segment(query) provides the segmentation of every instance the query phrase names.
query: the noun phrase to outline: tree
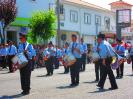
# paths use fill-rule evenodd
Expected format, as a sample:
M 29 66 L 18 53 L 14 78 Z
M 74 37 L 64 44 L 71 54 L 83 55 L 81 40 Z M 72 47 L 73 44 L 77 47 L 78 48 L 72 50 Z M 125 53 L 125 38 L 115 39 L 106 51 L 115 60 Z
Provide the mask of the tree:
M 17 12 L 16 1 L 17 0 L 0 0 L 0 22 L 2 29 L 2 33 L 0 33 L 0 35 L 2 39 L 2 43 L 6 42 L 5 41 L 5 30 L 8 25 L 15 20 Z
M 38 11 L 34 13 L 33 14 L 30 20 L 30 24 L 29 24 L 31 31 L 29 35 L 30 37 L 30 41 L 31 39 L 33 43 L 37 43 L 37 40 L 40 39 L 44 41 L 46 41 L 52 37 L 55 36 L 56 32 L 56 16 L 54 11 L 52 10 L 48 10 L 50 11 Z

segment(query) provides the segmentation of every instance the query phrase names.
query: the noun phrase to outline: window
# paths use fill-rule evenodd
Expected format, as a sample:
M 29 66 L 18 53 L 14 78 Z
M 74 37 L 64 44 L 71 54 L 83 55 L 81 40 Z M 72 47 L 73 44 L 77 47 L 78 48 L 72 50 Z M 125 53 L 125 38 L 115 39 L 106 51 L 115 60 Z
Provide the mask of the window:
M 87 24 L 91 24 L 91 15 L 87 13 L 84 13 L 84 23 Z
M 109 31 L 110 27 L 110 18 L 108 17 L 104 17 L 104 24 L 107 30 L 108 29 Z
M 78 22 L 78 12 L 77 11 L 71 10 L 70 13 L 70 21 L 75 23 Z
M 62 5 L 64 4 L 60 5 L 60 14 L 64 14 L 64 5 Z
M 96 15 L 95 18 L 95 24 L 100 25 L 101 25 L 101 16 Z

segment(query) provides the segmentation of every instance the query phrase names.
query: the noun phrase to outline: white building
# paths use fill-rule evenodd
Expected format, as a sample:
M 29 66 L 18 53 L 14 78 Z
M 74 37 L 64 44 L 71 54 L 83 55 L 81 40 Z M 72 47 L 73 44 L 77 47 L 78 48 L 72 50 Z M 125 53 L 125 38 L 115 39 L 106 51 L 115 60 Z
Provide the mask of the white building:
M 66 41 L 69 42 L 71 42 L 71 35 L 73 34 L 77 34 L 79 38 L 83 36 L 84 40 L 87 44 L 91 44 L 93 45 L 95 44 L 96 36 L 99 32 L 102 32 L 110 36 L 110 33 L 114 34 L 116 32 L 115 27 L 116 29 L 116 22 L 115 13 L 110 10 L 94 5 L 84 1 L 78 0 L 60 0 L 60 18 L 61 22 L 60 23 L 61 33 L 60 38 L 63 35 L 66 37 Z M 29 19 L 31 16 L 33 12 L 40 10 L 49 10 L 49 8 L 54 7 L 55 7 L 55 1 L 57 0 L 17 0 L 18 14 L 16 19 L 8 29 L 7 36 L 7 38 L 18 42 L 19 40 L 18 34 L 20 31 L 27 32 L 28 30 Z M 62 46 L 65 41 L 64 42 L 60 39 Z M 54 41 L 56 40 L 54 39 L 53 39 Z
M 107 33 L 114 33 L 115 31 L 115 23 L 116 25 L 115 13 L 114 13 L 111 11 L 106 9 L 89 3 L 84 1 L 78 0 L 62 0 L 61 5 L 61 10 L 62 8 L 61 15 L 61 28 L 62 34 L 65 34 L 67 38 L 66 41 L 71 41 L 70 39 L 72 34 L 76 34 L 80 36 L 78 37 L 83 37 L 85 42 L 88 44 L 95 44 L 95 39 L 96 35 L 100 32 Z

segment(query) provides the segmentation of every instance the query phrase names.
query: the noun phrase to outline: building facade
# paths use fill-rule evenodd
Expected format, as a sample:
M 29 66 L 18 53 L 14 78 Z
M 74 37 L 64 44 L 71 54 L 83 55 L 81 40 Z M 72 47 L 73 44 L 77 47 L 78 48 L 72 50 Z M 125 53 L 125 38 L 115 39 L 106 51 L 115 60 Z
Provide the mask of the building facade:
M 67 40 L 67 42 L 71 42 L 71 35 L 74 34 L 78 35 L 78 41 L 80 41 L 81 36 L 87 44 L 95 45 L 96 41 L 96 37 L 100 31 L 101 32 L 104 33 L 109 39 L 111 38 L 115 38 L 116 30 L 116 15 L 114 10 L 115 6 L 113 5 L 111 5 L 111 10 L 106 9 L 89 3 L 81 0 L 60 0 L 60 32 L 59 39 L 61 43 L 61 47 Z M 19 41 L 18 33 L 21 32 L 28 32 L 28 29 L 29 19 L 35 11 L 42 10 L 49 10 L 50 8 L 54 8 L 56 12 L 56 0 L 17 0 L 18 13 L 16 19 L 7 30 L 7 40 L 9 39 L 14 41 L 18 43 Z M 56 38 L 52 38 L 51 40 L 55 43 L 56 43 Z M 122 31 L 128 31 L 131 29 L 125 29 Z
M 99 32 L 106 33 L 115 33 L 115 25 L 116 21 L 115 17 L 115 13 L 114 13 L 111 11 L 95 5 L 89 3 L 84 1 L 78 0 L 62 0 L 61 5 L 61 13 L 60 17 L 61 21 L 60 25 L 61 27 L 61 35 L 66 35 L 66 41 L 70 42 L 71 40 L 71 35 L 73 34 L 77 34 L 79 38 L 82 37 L 87 44 L 91 44 L 94 45 L 96 41 L 96 36 L 97 36 Z

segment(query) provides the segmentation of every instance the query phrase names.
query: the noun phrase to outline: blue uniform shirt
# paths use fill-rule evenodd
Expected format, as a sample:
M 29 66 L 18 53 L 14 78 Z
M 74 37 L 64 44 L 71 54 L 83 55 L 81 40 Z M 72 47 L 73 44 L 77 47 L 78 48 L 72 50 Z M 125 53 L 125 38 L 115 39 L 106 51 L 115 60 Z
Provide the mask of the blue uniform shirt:
M 85 53 L 86 55 L 87 51 L 87 44 L 85 43 L 82 44 L 81 42 L 81 46 L 83 50 L 83 54 L 82 52 L 83 55 Z
M 123 53 L 119 54 L 119 53 L 117 54 L 121 56 L 122 54 L 122 56 L 125 55 L 125 47 L 122 45 L 117 45 L 115 48 L 116 51 L 121 51 Z
M 73 42 L 71 43 L 69 49 L 70 47 L 70 51 L 75 57 L 76 58 L 81 58 L 81 55 L 84 51 L 82 46 L 80 46 L 82 45 L 76 42 Z M 72 53 L 73 48 L 76 48 L 80 50 L 80 53 L 79 53 L 76 51 L 74 50 Z
M 133 56 L 133 46 L 130 50 L 129 54 L 132 56 Z
M 51 56 L 55 56 L 55 51 L 53 47 L 49 48 L 46 48 L 43 52 L 44 56 L 48 56 L 49 59 Z
M 63 52 L 63 56 L 66 55 L 68 55 L 70 52 L 69 48 L 64 48 L 62 52 Z
M 8 47 L 8 55 L 15 55 L 17 52 L 17 48 L 13 45 L 12 45 Z
M 1 48 L 0 51 L 0 56 L 7 56 L 8 52 L 8 48 L 4 47 L 6 48 Z
M 104 40 L 100 43 L 99 48 L 100 49 L 99 54 L 100 58 L 106 58 L 111 56 L 115 56 L 114 50 L 110 44 L 105 40 Z
M 34 53 L 33 53 L 33 47 L 32 44 L 29 44 L 27 41 L 26 43 L 20 43 L 18 47 L 18 53 L 23 53 L 24 52 L 24 50 L 27 50 L 28 59 L 32 59 L 33 56 L 34 56 Z M 27 48 L 27 49 L 24 49 Z M 24 48 L 24 47 L 26 47 Z

